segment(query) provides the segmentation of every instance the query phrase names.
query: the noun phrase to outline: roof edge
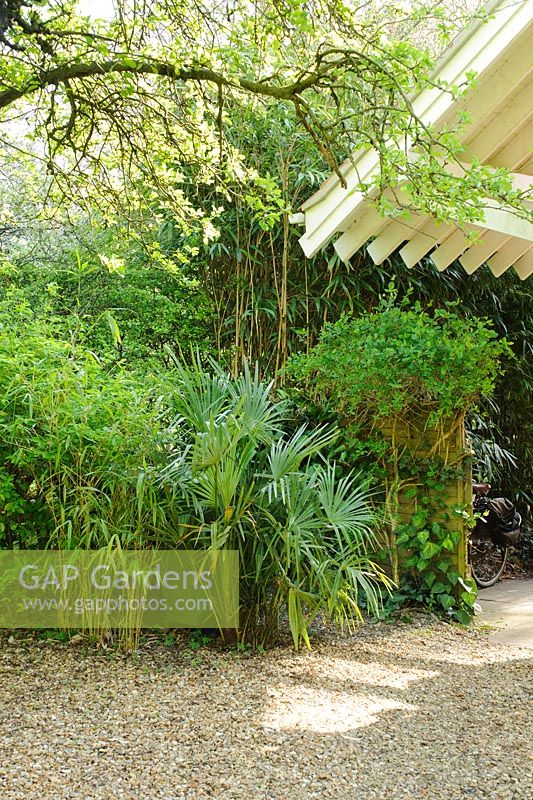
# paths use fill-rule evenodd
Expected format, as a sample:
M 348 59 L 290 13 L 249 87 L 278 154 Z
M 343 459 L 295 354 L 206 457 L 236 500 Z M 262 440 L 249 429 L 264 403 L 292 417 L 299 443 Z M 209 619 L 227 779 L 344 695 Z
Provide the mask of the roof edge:
M 486 23 L 486 19 L 475 18 L 461 31 L 460 31 L 435 62 L 434 68 L 431 74 L 431 79 L 436 78 L 446 65 L 475 33 Z M 303 212 L 307 211 L 323 199 L 335 188 L 340 185 L 340 179 L 338 173 L 331 173 L 327 179 L 323 182 L 319 189 L 300 205 L 298 210 Z M 508 0 L 504 6 L 504 0 L 489 0 L 478 13 L 483 12 L 489 16 L 498 11 L 508 6 Z M 360 152 L 367 152 L 372 149 L 369 147 L 363 151 L 356 151 L 339 165 L 338 171 L 343 177 L 350 169 L 355 161 L 355 153 Z M 412 99 L 419 95 L 413 95 Z

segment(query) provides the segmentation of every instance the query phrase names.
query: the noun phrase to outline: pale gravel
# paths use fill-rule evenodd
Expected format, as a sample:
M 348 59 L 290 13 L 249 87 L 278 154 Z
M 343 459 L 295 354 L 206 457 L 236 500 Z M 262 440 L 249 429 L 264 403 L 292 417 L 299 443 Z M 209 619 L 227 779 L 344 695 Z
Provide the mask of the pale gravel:
M 533 652 L 491 643 L 483 633 L 453 628 L 425 617 L 414 617 L 414 623 L 367 625 L 349 637 L 323 629 L 312 652 L 293 653 L 288 645 L 255 655 L 207 649 L 192 652 L 183 645 L 169 649 L 153 640 L 133 658 L 88 651 L 78 645 L 15 640 L 0 636 L 0 800 L 254 800 L 311 800 L 316 797 L 343 800 L 463 800 L 529 800 L 533 797 L 531 699 Z

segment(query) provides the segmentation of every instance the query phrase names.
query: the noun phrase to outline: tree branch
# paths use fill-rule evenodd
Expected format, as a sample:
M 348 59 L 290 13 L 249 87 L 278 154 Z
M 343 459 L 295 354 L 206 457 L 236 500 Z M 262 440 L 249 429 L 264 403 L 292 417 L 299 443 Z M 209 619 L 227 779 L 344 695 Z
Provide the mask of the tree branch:
M 93 62 L 66 65 L 47 70 L 33 76 L 20 87 L 14 87 L 0 92 L 0 109 L 8 107 L 18 100 L 48 86 L 64 84 L 72 80 L 123 73 L 129 73 L 135 75 L 154 75 L 180 81 L 200 81 L 212 83 L 219 87 L 239 88 L 252 93 L 284 100 L 290 100 L 316 84 L 323 75 L 314 72 L 301 80 L 285 85 L 277 86 L 243 78 L 233 81 L 218 72 L 205 67 L 178 68 L 171 64 L 160 61 L 138 61 L 127 63 L 115 59 L 102 62 Z

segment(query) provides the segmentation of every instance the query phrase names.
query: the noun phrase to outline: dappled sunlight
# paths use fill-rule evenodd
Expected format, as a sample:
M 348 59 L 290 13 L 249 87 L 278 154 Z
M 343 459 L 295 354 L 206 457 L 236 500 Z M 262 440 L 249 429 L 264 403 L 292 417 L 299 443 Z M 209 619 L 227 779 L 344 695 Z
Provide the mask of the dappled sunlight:
M 263 724 L 266 729 L 282 730 L 295 729 L 320 733 L 343 733 L 375 723 L 383 712 L 399 710 L 415 712 L 418 707 L 403 702 L 371 695 L 365 695 L 350 691 L 336 691 L 300 686 L 295 688 L 288 686 L 280 690 L 278 696 L 272 699 L 270 708 L 266 712 Z
M 380 639 L 380 653 L 360 652 L 349 655 L 328 657 L 323 652 L 318 659 L 306 659 L 292 664 L 286 673 L 287 680 L 268 690 L 268 699 L 262 722 L 265 730 L 286 731 L 302 731 L 326 734 L 346 734 L 351 731 L 373 725 L 387 718 L 390 712 L 403 712 L 406 721 L 421 712 L 419 686 L 437 685 L 448 665 L 457 665 L 461 668 L 490 666 L 523 659 L 525 653 L 519 649 L 502 648 L 498 650 L 493 647 L 480 651 L 479 640 L 463 639 L 463 647 L 457 648 L 457 641 L 432 641 L 431 631 L 420 637 L 414 629 L 411 634 L 416 656 L 397 652 L 393 637 L 387 641 Z
M 427 660 L 445 663 L 469 666 L 488 666 L 494 664 L 502 664 L 513 661 L 522 661 L 526 658 L 533 656 L 529 650 L 529 657 L 526 650 L 517 647 L 517 648 L 496 652 L 492 651 L 484 656 L 479 656 L 474 654 L 437 652 L 428 653 Z
M 374 660 L 370 661 L 345 658 L 323 658 L 320 666 L 313 665 L 313 676 L 323 678 L 329 678 L 340 684 L 353 683 L 357 685 L 387 687 L 391 688 L 406 689 L 412 682 L 438 676 L 438 671 L 415 668 L 408 669 L 395 665 L 383 665 Z M 310 670 L 306 670 L 307 675 Z
M 385 665 L 373 660 L 336 657 L 328 658 L 323 655 L 319 661 L 305 662 L 294 665 L 288 674 L 297 684 L 283 684 L 269 691 L 270 703 L 264 718 L 264 728 L 279 730 L 295 729 L 325 733 L 343 733 L 375 723 L 384 712 L 397 711 L 417 712 L 418 706 L 405 702 L 400 693 L 406 690 L 412 683 L 439 677 L 438 671 L 415 668 L 407 669 L 394 664 Z M 376 692 L 368 691 L 369 687 L 383 691 L 387 689 L 385 697 Z M 401 690 L 396 693 L 389 690 Z
M 2 734 L 0 738 L 0 784 L 9 800 L 59 800 L 54 775 L 69 775 L 74 797 L 148 797 L 152 800 L 178 797 L 190 800 L 212 797 L 239 800 L 344 800 L 409 800 L 520 799 L 533 796 L 526 767 L 530 754 L 530 719 L 531 659 L 516 657 L 502 665 L 510 650 L 450 627 L 437 624 L 423 628 L 404 625 L 362 629 L 352 638 L 322 635 L 312 652 L 279 647 L 259 653 L 203 648 L 192 651 L 184 646 L 139 648 L 139 658 L 117 659 L 93 650 L 81 657 L 80 646 L 11 641 L 0 634 L 0 690 Z

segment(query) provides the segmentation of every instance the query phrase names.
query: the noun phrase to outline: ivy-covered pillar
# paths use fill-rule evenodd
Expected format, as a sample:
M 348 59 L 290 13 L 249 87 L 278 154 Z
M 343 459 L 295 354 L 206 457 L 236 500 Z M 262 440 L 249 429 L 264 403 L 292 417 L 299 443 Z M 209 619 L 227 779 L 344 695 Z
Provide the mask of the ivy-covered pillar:
M 390 511 L 394 517 L 394 533 L 389 543 L 394 552 L 391 559 L 397 581 L 401 586 L 406 576 L 420 583 L 420 594 L 444 610 L 455 605 L 457 594 L 465 593 L 465 603 L 471 600 L 470 572 L 468 562 L 468 548 L 469 522 L 472 512 L 472 480 L 470 452 L 465 441 L 464 412 L 439 419 L 438 424 L 429 424 L 428 418 L 418 417 L 409 421 L 404 418 L 394 418 L 380 426 L 381 434 L 390 447 L 389 490 L 392 490 L 393 506 Z
M 377 554 L 389 571 L 396 585 L 394 602 L 423 605 L 462 623 L 470 620 L 476 592 L 467 565 L 468 518 L 471 514 L 471 477 L 464 428 L 465 414 L 482 398 L 490 395 L 500 372 L 500 359 L 511 352 L 508 343 L 499 338 L 486 319 L 463 319 L 459 308 L 423 309 L 419 303 L 411 305 L 408 297 L 400 301 L 391 287 L 376 309 L 353 318 L 344 317 L 324 329 L 317 344 L 311 351 L 292 360 L 288 373 L 296 382 L 295 397 L 311 420 L 324 421 L 338 420 L 340 431 L 334 459 L 365 475 L 376 490 L 376 538 L 382 549 Z

